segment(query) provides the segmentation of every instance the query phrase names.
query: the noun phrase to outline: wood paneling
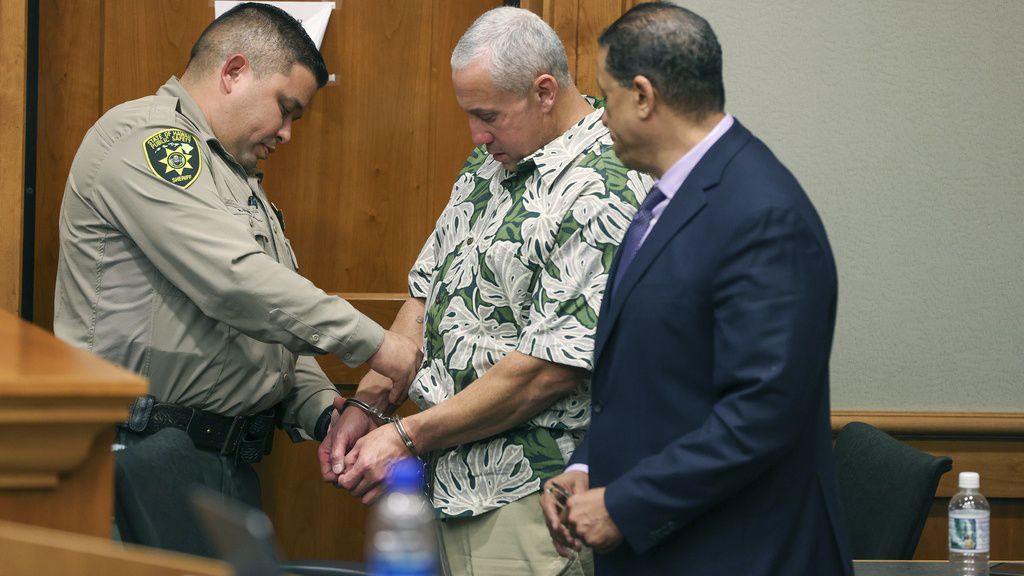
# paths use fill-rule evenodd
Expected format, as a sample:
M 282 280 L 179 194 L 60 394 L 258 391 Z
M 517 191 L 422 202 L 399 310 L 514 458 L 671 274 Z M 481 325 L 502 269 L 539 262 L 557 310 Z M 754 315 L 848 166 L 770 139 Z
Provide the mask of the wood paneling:
M 66 576 L 124 575 L 141 576 L 228 576 L 234 572 L 223 562 L 152 549 L 115 543 L 107 539 L 7 522 L 0 522 L 0 573 L 11 576 L 59 575 Z
M 433 20 L 430 47 L 431 54 L 430 77 L 430 133 L 429 148 L 433 158 L 428 167 L 427 192 L 430 198 L 427 215 L 422 219 L 429 223 L 422 237 L 418 239 L 414 259 L 436 220 L 447 204 L 456 175 L 466 159 L 472 147 L 466 115 L 457 103 L 451 81 L 450 56 L 462 34 L 476 18 L 488 10 L 502 5 L 501 0 L 477 0 L 457 2 L 446 0 L 434 0 Z M 406 290 L 405 277 L 402 282 L 395 290 Z
M 24 175 L 26 55 L 27 9 L 26 0 L 4 0 L 0 5 L 0 73 L 0 176 L 0 204 L 3 208 L 0 212 L 0 298 L 0 309 L 15 313 L 19 310 L 21 293 L 21 263 Z
M 891 434 L 905 434 L 921 436 L 943 434 L 954 434 L 960 436 L 986 436 L 991 437 L 1008 436 L 1013 437 L 1024 436 L 1024 413 L 917 412 L 895 411 L 833 411 L 831 420 L 834 433 L 850 422 L 857 421 L 868 423 Z
M 388 325 L 405 297 L 407 271 L 448 198 L 453 177 L 472 146 L 464 116 L 454 100 L 448 63 L 451 49 L 469 22 L 501 0 L 431 0 L 344 0 L 331 18 L 322 47 L 329 71 L 337 75 L 338 82 L 322 89 L 288 144 L 265 166 L 267 191 L 287 215 L 288 231 L 304 274 L 328 292 L 341 292 L 383 325 Z M 47 31 L 40 50 L 35 309 L 38 324 L 50 326 L 57 252 L 57 216 L 67 174 L 81 137 L 104 110 L 122 101 L 151 93 L 172 74 L 181 75 L 192 43 L 214 14 L 209 0 L 40 0 L 40 29 Z M 917 555 L 922 558 L 945 558 L 945 503 L 958 471 L 970 467 L 982 473 L 984 492 L 994 498 L 993 557 L 1024 557 L 1024 495 L 1021 484 L 1024 425 L 1019 415 L 973 415 L 836 412 L 833 421 L 837 426 L 854 419 L 870 422 L 929 452 L 953 456 L 955 468 L 943 481 Z M 262 465 L 266 507 L 274 521 L 287 557 L 361 559 L 365 508 L 345 493 L 319 481 L 315 443 L 293 445 L 279 435 L 273 456 Z M 564 42 L 580 90 L 595 95 L 596 37 L 635 0 L 524 0 L 523 4 L 549 21 Z M 5 0 L 0 6 L 3 115 L 1 147 L 9 143 L 10 102 L 24 94 L 24 80 L 7 80 L 17 70 L 19 22 L 23 22 L 25 0 Z M 352 370 L 332 358 L 320 360 L 334 383 L 355 384 L 365 369 Z M 10 231 L 0 237 L 0 272 L 6 283 L 10 268 Z M 77 506 L 75 514 L 96 515 L 109 528 L 108 502 Z M 4 149 L 0 157 L 5 174 L 21 173 L 21 164 Z M 22 191 L 4 184 L 0 191 L 2 202 L 20 201 Z M 0 285 L 0 307 L 11 300 L 10 288 Z M 20 216 L 20 209 L 0 212 Z
M 502 4 L 501 0 L 345 0 L 332 15 L 321 50 L 337 82 L 320 90 L 310 110 L 296 126 L 292 139 L 264 166 L 266 191 L 284 213 L 302 273 L 328 292 L 343 292 L 380 323 L 388 325 L 405 297 L 407 272 L 447 201 L 456 174 L 472 146 L 464 113 L 458 108 L 450 82 L 449 53 L 467 26 L 486 10 Z M 57 253 L 57 216 L 67 174 L 81 137 L 103 111 L 123 101 L 153 93 L 171 74 L 181 75 L 192 43 L 214 14 L 209 0 L 84 0 L 80 2 L 40 0 L 41 28 L 62 41 L 44 43 L 40 57 L 39 192 L 35 321 L 50 326 Z M 276 438 L 275 453 L 261 466 L 265 505 L 277 528 L 287 557 L 361 559 L 365 507 L 319 479 L 314 443 L 292 445 L 283 436 Z M 622 0 L 556 0 L 531 2 L 564 39 L 572 70 L 585 70 L 581 88 L 592 95 L 593 46 L 597 33 L 621 12 Z M 332 358 L 320 359 L 333 382 L 344 384 L 356 383 L 366 369 L 351 370 Z
M 102 537 L 109 537 L 113 520 L 114 504 L 113 484 L 114 480 L 114 458 L 110 447 L 114 438 L 114 428 L 111 422 L 105 429 L 95 435 L 87 446 L 87 451 L 82 454 L 83 460 L 73 468 L 58 477 L 49 473 L 40 473 L 31 483 L 32 487 L 0 486 L 0 519 Z M 17 431 L 23 436 L 37 432 L 32 426 L 23 426 Z M 51 454 L 54 448 L 59 448 L 60 437 L 52 436 L 59 445 L 47 449 L 41 456 Z M 83 431 L 68 426 L 62 433 L 66 435 Z M 51 478 L 53 482 L 51 486 L 39 487 L 40 481 L 48 482 Z M 0 445 L 6 448 L 12 446 L 11 442 L 1 441 Z
M 582 93 L 594 96 L 601 95 L 596 83 L 596 57 L 598 50 L 597 39 L 604 30 L 628 9 L 637 4 L 641 0 L 525 0 L 521 5 L 544 18 L 555 30 L 561 39 L 566 49 L 570 71 L 574 78 L 578 88 Z
M 268 193 L 286 214 L 290 223 L 288 233 L 297 253 L 302 272 L 316 284 L 327 291 L 394 291 L 403 289 L 404 277 L 430 225 L 424 217 L 430 206 L 425 187 L 429 162 L 430 51 L 425 49 L 431 38 L 431 6 L 428 2 L 382 1 L 340 2 L 326 33 L 322 49 L 330 71 L 337 75 L 338 83 L 321 90 L 310 113 L 296 127 L 294 140 L 268 163 L 265 183 Z
M 36 210 L 35 227 L 35 268 L 33 306 L 35 324 L 48 328 L 52 327 L 54 289 L 58 254 L 58 218 L 60 205 L 71 164 L 80 142 L 91 125 L 99 118 L 101 111 L 102 27 L 102 0 L 39 0 L 39 20 L 41 33 L 38 73 Z
M 581 0 L 577 24 L 577 36 L 575 77 L 579 88 L 583 93 L 599 96 L 600 92 L 596 82 L 597 70 L 597 58 L 598 48 L 597 39 L 604 30 L 635 3 L 628 0 L 605 0 L 598 2 Z
M 102 4 L 102 55 L 101 64 L 102 84 L 101 113 L 121 103 L 152 94 L 172 75 L 180 77 L 184 71 L 192 46 L 204 28 L 213 20 L 214 10 L 210 0 L 104 0 Z
M 145 379 L 62 342 L 37 327 L 0 310 L 0 427 L 0 518 L 19 522 L 109 537 L 113 507 L 113 457 L 110 447 L 113 440 L 115 423 L 126 420 L 130 400 L 146 391 Z
M 467 25 L 485 10 L 501 4 L 499 0 L 423 2 L 352 0 L 341 3 L 332 17 L 322 47 L 330 71 L 339 79 L 321 91 L 308 115 L 297 125 L 292 141 L 265 165 L 267 191 L 288 216 L 290 236 L 304 274 L 326 291 L 403 291 L 406 273 L 448 197 L 453 177 L 472 146 L 464 118 L 455 101 L 447 62 L 452 47 Z M 80 138 L 102 112 L 120 102 L 152 93 L 169 75 L 182 73 L 192 42 L 213 15 L 207 0 L 151 0 L 141 3 L 130 0 L 85 0 L 73 3 L 43 0 L 40 9 L 41 27 L 61 42 L 43 42 L 40 56 L 39 163 L 36 261 L 35 322 L 50 327 L 57 255 L 57 216 L 66 177 Z M 596 35 L 631 2 L 627 0 L 534 2 L 564 40 L 573 71 L 579 68 L 581 89 L 593 94 L 593 52 Z
M 835 432 L 851 421 L 866 422 L 929 454 L 947 456 L 953 459 L 953 469 L 942 477 L 914 558 L 939 560 L 947 558 L 948 503 L 950 496 L 956 493 L 958 473 L 962 471 L 977 471 L 981 477 L 981 490 L 992 504 L 991 557 L 1004 559 L 1024 557 L 1024 461 L 1024 414 L 1006 413 L 936 413 L 835 411 L 832 416 L 832 425 Z

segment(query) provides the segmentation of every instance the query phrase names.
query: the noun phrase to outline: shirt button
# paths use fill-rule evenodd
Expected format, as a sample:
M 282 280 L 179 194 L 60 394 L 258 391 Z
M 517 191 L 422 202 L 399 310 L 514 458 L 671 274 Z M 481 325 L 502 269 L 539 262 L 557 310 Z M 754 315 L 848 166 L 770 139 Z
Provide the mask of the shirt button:
M 314 342 L 318 342 L 320 338 L 319 334 L 313 334 L 311 338 L 312 341 Z
M 592 406 L 592 412 L 596 414 L 600 414 L 603 410 L 603 406 L 599 403 L 594 403 Z

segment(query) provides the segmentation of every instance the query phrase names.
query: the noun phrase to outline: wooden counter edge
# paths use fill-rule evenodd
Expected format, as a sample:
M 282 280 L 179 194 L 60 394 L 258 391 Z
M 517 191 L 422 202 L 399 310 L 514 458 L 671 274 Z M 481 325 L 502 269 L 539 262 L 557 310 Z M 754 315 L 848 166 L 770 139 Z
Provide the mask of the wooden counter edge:
M 992 436 L 1007 437 L 1024 436 L 1024 413 L 984 412 L 971 413 L 963 412 L 880 411 L 858 411 L 834 410 L 831 417 L 833 431 L 837 432 L 848 423 L 856 421 L 865 422 L 888 433 L 896 435 L 949 436 Z
M 6 521 L 0 521 L 0 549 L 7 565 L 14 563 L 14 568 L 31 566 L 41 570 L 49 570 L 63 566 L 75 565 L 103 570 L 107 573 L 129 573 L 151 576 L 155 575 L 188 574 L 199 576 L 227 576 L 233 572 L 225 562 L 155 549 L 118 543 L 102 538 Z

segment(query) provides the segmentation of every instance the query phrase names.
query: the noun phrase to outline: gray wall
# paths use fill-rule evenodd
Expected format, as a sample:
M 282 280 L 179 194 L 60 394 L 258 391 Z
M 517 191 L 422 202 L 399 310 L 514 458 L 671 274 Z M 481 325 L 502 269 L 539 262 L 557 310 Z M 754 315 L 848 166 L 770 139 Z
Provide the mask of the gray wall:
M 973 411 L 1024 411 L 1024 66 L 1024 1 L 864 0 L 853 2 L 695 0 L 679 2 L 710 20 L 723 46 L 727 109 L 765 141 L 798 177 L 824 218 L 840 271 L 840 308 L 832 362 L 833 409 Z

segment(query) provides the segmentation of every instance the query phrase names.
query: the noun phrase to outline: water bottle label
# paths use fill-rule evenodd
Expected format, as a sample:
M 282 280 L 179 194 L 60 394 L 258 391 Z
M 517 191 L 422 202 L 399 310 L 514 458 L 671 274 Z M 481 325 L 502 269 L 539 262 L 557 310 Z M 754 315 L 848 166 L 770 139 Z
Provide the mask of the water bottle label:
M 368 563 L 368 573 L 375 576 L 434 576 L 438 575 L 436 556 L 427 554 L 410 554 L 395 558 L 371 558 Z
M 949 513 L 949 551 L 962 554 L 989 553 L 989 534 L 990 516 L 987 511 L 962 510 Z

